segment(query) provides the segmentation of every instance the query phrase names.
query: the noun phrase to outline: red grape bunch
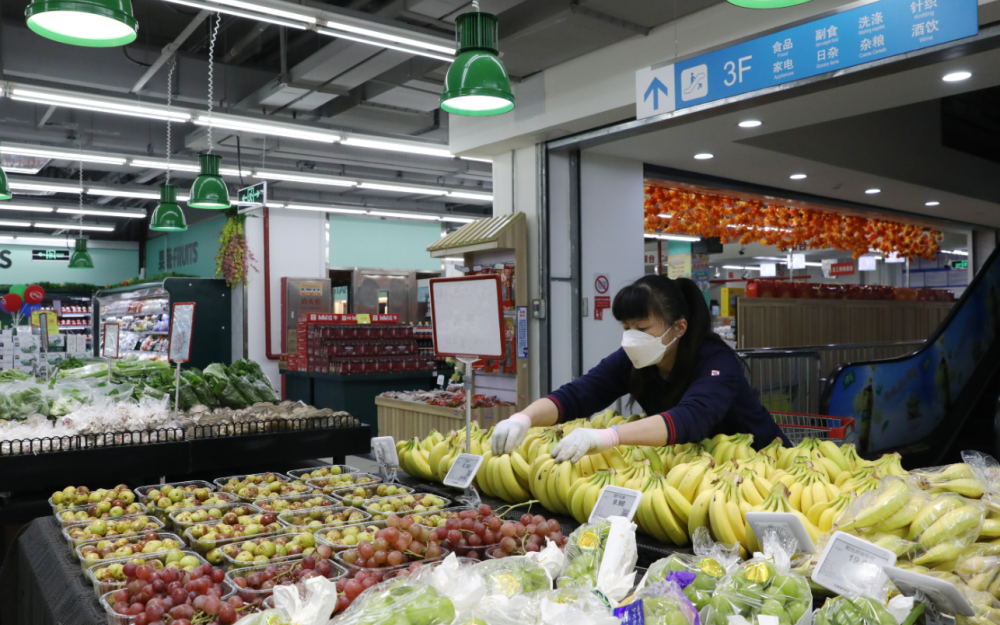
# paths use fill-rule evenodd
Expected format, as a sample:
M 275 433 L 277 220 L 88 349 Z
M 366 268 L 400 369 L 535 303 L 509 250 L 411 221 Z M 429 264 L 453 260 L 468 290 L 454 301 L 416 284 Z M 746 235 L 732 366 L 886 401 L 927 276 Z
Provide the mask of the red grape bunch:
M 501 529 L 503 525 L 503 520 L 493 514 L 492 509 L 489 505 L 483 504 L 477 508 L 464 510 L 446 520 L 444 525 L 439 526 L 431 530 L 431 535 L 434 540 L 442 542 L 444 547 L 455 552 L 458 556 L 479 560 L 486 549 L 498 544 L 502 539 Z
M 338 592 L 338 600 L 333 614 L 340 613 L 347 609 L 360 594 L 372 586 L 389 578 L 395 578 L 406 577 L 415 572 L 426 564 L 421 561 L 411 563 L 409 567 L 394 571 L 387 571 L 379 569 L 365 569 L 358 571 L 354 577 L 344 577 L 338 580 L 336 584 Z
M 260 607 L 264 600 L 272 594 L 275 587 L 303 582 L 312 577 L 321 576 L 329 578 L 336 573 L 342 573 L 342 569 L 336 568 L 327 560 L 306 556 L 300 561 L 291 561 L 271 564 L 264 567 L 254 567 L 250 569 L 237 569 L 230 572 L 231 581 L 237 588 L 237 594 L 230 601 L 238 600 L 241 605 Z
M 528 552 L 536 552 L 545 546 L 545 538 L 551 539 L 559 548 L 564 548 L 569 539 L 561 532 L 559 522 L 553 519 L 547 520 L 540 515 L 523 514 L 518 522 L 505 521 L 501 526 L 500 531 L 501 539 L 496 547 L 488 549 L 488 555 L 494 558 L 499 558 L 516 555 L 523 555 Z
M 186 573 L 172 568 L 156 570 L 149 566 L 129 562 L 122 567 L 127 580 L 125 587 L 106 595 L 106 601 L 116 615 L 135 617 L 134 625 L 191 625 L 193 620 L 206 625 L 218 625 L 234 623 L 249 610 L 241 603 L 223 602 L 221 598 L 230 589 L 223 585 L 226 574 L 220 569 L 206 563 Z
M 400 566 L 414 560 L 435 559 L 444 555 L 440 546 L 434 542 L 424 542 L 420 540 L 425 530 L 416 525 L 412 517 L 406 516 L 401 518 L 392 514 L 386 521 L 386 527 L 377 531 L 372 542 L 362 541 L 354 548 L 343 551 L 335 556 L 350 566 L 365 569 L 376 569 Z

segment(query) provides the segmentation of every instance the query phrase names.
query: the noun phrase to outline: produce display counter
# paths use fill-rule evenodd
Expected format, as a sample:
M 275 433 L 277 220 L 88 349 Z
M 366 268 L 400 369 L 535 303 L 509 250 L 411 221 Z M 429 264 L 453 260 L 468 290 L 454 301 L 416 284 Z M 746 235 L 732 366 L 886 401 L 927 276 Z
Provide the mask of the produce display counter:
M 284 397 L 289 400 L 300 401 L 318 408 L 327 408 L 346 411 L 371 428 L 371 436 L 379 436 L 378 411 L 374 400 L 377 396 L 387 391 L 428 390 L 434 387 L 438 373 L 425 371 L 401 373 L 343 375 L 287 370 L 283 369 L 279 372 L 284 376 Z
M 428 404 L 382 397 L 375 397 L 375 403 L 378 408 L 378 430 L 381 436 L 391 436 L 398 441 L 422 436 L 433 429 L 445 433 L 452 430 L 464 429 L 466 415 L 464 406 L 460 407 L 432 406 Z M 473 408 L 471 417 L 487 430 L 500 421 L 508 418 L 517 411 L 517 406 L 512 405 L 478 408 Z

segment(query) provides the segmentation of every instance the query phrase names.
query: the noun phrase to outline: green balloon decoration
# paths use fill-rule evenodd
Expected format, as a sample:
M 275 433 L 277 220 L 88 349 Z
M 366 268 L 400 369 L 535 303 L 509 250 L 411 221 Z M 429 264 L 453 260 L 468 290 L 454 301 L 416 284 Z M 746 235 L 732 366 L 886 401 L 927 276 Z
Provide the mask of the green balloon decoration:
M 23 284 L 15 284 L 10 288 L 10 292 L 15 293 L 23 299 L 25 291 L 27 287 Z

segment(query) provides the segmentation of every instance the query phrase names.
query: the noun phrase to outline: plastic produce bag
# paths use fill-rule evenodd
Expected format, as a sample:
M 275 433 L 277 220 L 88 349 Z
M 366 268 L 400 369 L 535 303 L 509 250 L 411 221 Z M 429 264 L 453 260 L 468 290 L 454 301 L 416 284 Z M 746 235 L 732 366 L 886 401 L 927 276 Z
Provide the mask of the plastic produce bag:
M 983 524 L 985 507 L 980 500 L 964 498 L 952 493 L 946 493 L 935 497 L 922 507 L 910 525 L 906 540 L 916 543 L 908 555 L 913 565 L 932 567 L 955 561 L 978 537 Z
M 738 545 L 726 546 L 712 541 L 707 529 L 699 527 L 694 536 L 694 555 L 676 553 L 655 562 L 651 565 L 639 586 L 642 590 L 646 585 L 662 582 L 673 572 L 685 572 L 696 576 L 691 583 L 682 587 L 683 593 L 699 611 L 707 606 L 719 583 L 741 562 Z
M 828 600 L 814 615 L 814 625 L 897 625 L 897 621 L 889 611 L 878 601 L 865 596 L 851 597 L 840 596 Z
M 299 625 L 326 625 L 337 604 L 338 594 L 335 583 L 321 576 L 306 579 L 305 586 L 305 599 L 302 599 L 298 585 L 286 585 L 274 587 L 274 604 L 287 618 L 287 622 Z
M 987 467 L 991 464 L 996 464 L 992 457 L 981 454 L 974 454 L 970 452 L 963 452 L 963 457 L 967 454 L 971 461 L 936 467 L 920 469 L 910 473 L 917 479 L 917 485 L 933 494 L 953 493 L 972 499 L 979 499 L 990 489 L 994 486 L 995 478 Z
M 4 386 L 4 396 L 11 419 L 21 421 L 32 415 L 37 414 L 47 417 L 49 416 L 49 404 L 44 395 L 46 387 L 30 381 L 16 382 Z
M 200 374 L 197 369 L 192 369 L 182 372 L 182 376 L 191 386 L 198 398 L 197 402 L 210 408 L 214 408 L 219 406 L 218 400 L 212 391 L 210 386 Z
M 519 594 L 543 590 L 552 589 L 552 580 L 545 568 L 538 564 L 522 556 L 515 556 L 499 559 L 487 560 L 473 566 L 473 571 L 482 577 L 488 595 L 495 594 L 509 597 Z
M 564 552 L 551 539 L 545 538 L 545 546 L 539 552 L 527 552 L 524 557 L 543 566 L 549 574 L 551 578 L 558 579 L 565 570 L 568 565 L 568 560 Z
M 566 556 L 569 562 L 558 581 L 558 587 L 592 586 L 616 601 L 623 599 L 634 585 L 634 569 L 637 558 L 635 539 L 635 525 L 623 517 L 613 516 L 593 524 L 583 524 L 571 534 L 566 549 Z
M 416 583 L 405 578 L 389 581 L 373 586 L 357 598 L 345 612 L 336 618 L 337 625 L 397 625 L 402 622 L 411 625 L 451 625 L 456 617 L 455 609 L 451 600 L 443 596 L 432 586 Z
M 134 385 L 130 383 L 118 383 L 103 381 L 92 388 L 94 398 L 105 397 L 114 401 L 121 401 L 130 398 L 134 390 Z
M 613 614 L 608 600 L 602 593 L 591 587 L 569 587 L 555 590 L 537 592 L 515 598 L 511 603 L 519 614 L 521 622 L 543 625 L 620 625 L 619 621 Z
M 476 574 L 472 572 L 472 565 L 463 564 L 455 554 L 451 552 L 439 565 L 432 567 L 422 567 L 413 578 L 416 582 L 425 583 L 434 587 L 441 595 L 449 598 L 458 612 L 463 613 L 473 609 L 486 595 L 486 586 L 482 579 Z
M 694 574 L 674 571 L 670 579 L 649 585 L 638 592 L 633 602 L 615 609 L 613 614 L 625 623 L 642 623 L 650 625 L 699 625 L 699 613 L 683 591 L 681 586 L 686 586 L 694 580 Z

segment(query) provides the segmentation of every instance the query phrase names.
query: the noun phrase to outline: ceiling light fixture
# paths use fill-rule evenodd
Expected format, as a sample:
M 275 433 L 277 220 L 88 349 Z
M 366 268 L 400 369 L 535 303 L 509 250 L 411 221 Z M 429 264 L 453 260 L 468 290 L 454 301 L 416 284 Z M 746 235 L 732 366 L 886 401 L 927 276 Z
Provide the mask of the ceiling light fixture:
M 129 44 L 136 39 L 138 24 L 132 13 L 131 2 L 127 0 L 34 0 L 25 10 L 28 28 L 41 36 L 61 43 L 89 47 L 111 47 Z
M 195 173 L 200 171 L 200 166 L 193 163 L 190 164 L 184 163 L 169 162 L 164 160 L 131 159 L 128 164 L 134 167 L 154 169 L 160 169 L 168 171 L 179 171 Z
M 697 160 L 709 160 L 714 158 L 714 155 L 710 153 L 700 153 L 693 156 Z
M 391 34 L 379 32 L 371 29 L 354 26 L 340 22 L 332 21 L 328 21 L 326 25 L 330 28 L 349 32 L 365 36 L 403 44 L 409 46 L 440 52 L 452 56 L 455 54 L 455 48 L 451 46 L 436 44 L 422 41 L 417 39 Z
M 108 188 L 95 188 L 86 188 L 86 194 L 98 196 L 120 197 L 138 199 L 159 199 L 159 194 L 153 191 L 144 191 Z
M 207 152 L 199 154 L 200 173 L 191 188 L 188 206 L 199 209 L 218 210 L 224 210 L 229 209 L 231 205 L 228 194 L 228 189 L 220 174 L 221 156 L 213 153 L 212 133 L 214 97 L 214 74 L 213 70 L 214 58 L 214 48 L 217 38 L 221 22 L 221 15 L 216 14 L 216 20 L 211 32 L 208 48 L 208 68 L 206 133 L 207 137 Z
M 69 265 L 69 269 L 94 269 L 94 264 L 93 260 L 87 249 L 87 238 L 80 237 L 75 243 L 75 249 L 70 258 Z
M 937 201 L 929 201 L 925 203 L 925 206 L 932 207 L 939 206 L 941 202 Z
M 972 73 L 968 71 L 958 71 L 947 74 L 941 79 L 946 82 L 958 82 L 966 80 L 972 77 Z
M 754 128 L 762 126 L 762 122 L 758 120 L 746 120 L 738 123 L 739 127 L 744 128 Z
M 74 222 L 34 222 L 33 225 L 38 228 L 52 229 L 81 230 L 108 232 L 112 232 L 116 229 L 114 225 L 100 224 L 86 224 Z
M 36 209 L 40 212 L 56 210 L 54 211 L 60 214 L 73 214 L 112 217 L 135 218 L 144 218 L 147 212 L 140 210 L 107 210 L 82 208 L 61 207 L 57 209 L 48 208 L 46 209 Z
M 865 193 L 871 195 L 877 194 L 881 193 L 881 189 L 876 188 L 866 189 Z
M 74 153 L 48 149 L 40 146 L 37 148 L 32 147 L 8 146 L 0 146 L 0 153 L 7 154 L 38 157 L 52 159 L 77 161 L 119 165 L 124 165 L 127 159 L 120 157 L 103 156 L 95 154 L 82 153 Z
M 276 122 L 262 122 L 240 119 L 233 116 L 225 117 L 221 115 L 199 115 L 192 121 L 197 125 L 208 126 L 241 132 L 246 132 L 328 143 L 336 143 L 341 140 L 340 135 L 330 131 L 317 129 L 313 131 L 301 126 Z
M 488 116 L 506 113 L 514 109 L 515 102 L 506 68 L 499 57 L 498 40 L 498 19 L 494 14 L 479 12 L 478 1 L 473 1 L 475 11 L 459 15 L 456 19 L 456 38 L 458 54 L 447 73 L 443 92 L 440 99 L 442 109 L 450 113 L 468 116 Z
M 365 44 L 399 51 L 449 62 L 453 60 L 453 56 L 447 56 L 437 52 L 426 50 L 422 48 L 414 48 L 378 41 L 371 38 L 350 34 L 340 30 L 320 29 L 316 31 L 323 35 L 349 40 Z
M 952 255 L 967 256 L 970 254 L 966 251 L 958 250 L 941 250 L 941 253 Z
M 723 269 L 734 270 L 739 270 L 737 271 L 745 270 L 748 268 L 741 266 L 723 265 L 722 267 Z
M 645 238 L 666 240 L 680 242 L 696 242 L 701 241 L 701 237 L 697 236 L 666 234 L 644 234 Z
M 473 223 L 480 220 L 477 219 L 443 216 L 439 219 L 443 222 L 464 223 L 464 224 Z
M 342 145 L 371 148 L 384 150 L 444 157 L 447 158 L 454 158 L 451 153 L 446 147 L 437 147 L 430 145 L 425 147 L 414 144 L 408 144 L 383 141 L 353 137 L 347 137 L 342 140 Z
M 430 215 L 423 215 L 412 213 L 398 213 L 382 211 L 368 211 L 368 215 L 381 217 L 385 217 L 431 221 L 439 221 L 442 219 L 438 216 Z
M 129 104 L 109 99 L 100 99 L 54 93 L 19 87 L 13 87 L 10 92 L 9 97 L 16 101 L 25 101 L 40 104 L 73 108 L 153 119 L 165 120 L 169 119 L 186 122 L 191 120 L 191 114 L 182 112 L 168 112 L 150 105 Z
M 742 8 L 755 9 L 772 9 L 789 7 L 809 2 L 811 0 L 728 0 L 729 3 Z
M 150 223 L 149 229 L 155 231 L 175 232 L 187 230 L 186 219 L 182 209 L 177 202 L 177 186 L 163 183 L 160 187 L 160 201 L 153 213 Z
M 306 30 L 306 25 L 299 21 L 282 19 L 262 13 L 249 12 L 196 0 L 165 0 L 175 4 L 222 13 L 283 26 L 300 30 Z
M 476 200 L 493 202 L 493 194 L 485 194 L 457 191 L 448 192 L 448 196 L 458 198 Z
M 330 206 L 307 205 L 301 204 L 287 204 L 284 208 L 292 210 L 298 210 L 322 212 L 332 213 L 355 214 L 367 214 L 367 211 L 363 209 L 345 208 Z
M 31 227 L 32 222 L 28 221 L 14 220 L 0 220 L 0 226 L 23 227 Z
M 11 204 L 0 204 L 0 210 L 22 211 L 27 212 L 35 212 L 50 213 L 55 212 L 56 208 L 52 207 L 35 206 L 19 204 Z
M 75 186 L 61 185 L 42 183 L 15 181 L 10 181 L 9 186 L 14 192 L 23 191 L 45 192 L 58 193 L 79 193 L 79 189 Z
M 258 170 L 253 172 L 253 177 L 268 180 L 274 180 L 331 186 L 352 187 L 357 186 L 359 182 L 331 176 L 289 173 L 273 171 L 262 171 Z
M 212 0 L 216 3 L 251 11 L 263 13 L 277 17 L 312 24 L 316 24 L 318 21 L 316 17 L 307 15 L 300 13 L 274 8 L 266 5 L 249 2 L 245 2 L 241 0 Z
M 794 174 L 790 176 L 790 179 L 795 180 L 802 180 L 807 178 L 807 174 Z
M 363 182 L 358 187 L 362 189 L 376 190 L 405 193 L 410 194 L 424 195 L 443 196 L 448 194 L 447 190 L 434 189 L 417 187 L 410 187 L 397 185 Z

